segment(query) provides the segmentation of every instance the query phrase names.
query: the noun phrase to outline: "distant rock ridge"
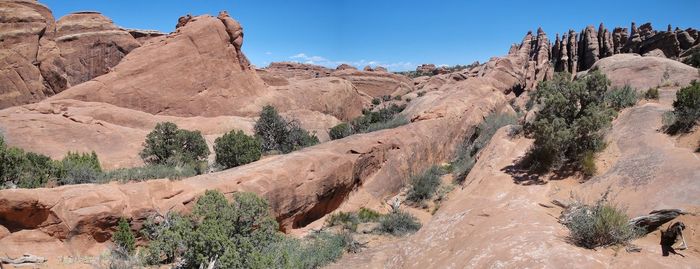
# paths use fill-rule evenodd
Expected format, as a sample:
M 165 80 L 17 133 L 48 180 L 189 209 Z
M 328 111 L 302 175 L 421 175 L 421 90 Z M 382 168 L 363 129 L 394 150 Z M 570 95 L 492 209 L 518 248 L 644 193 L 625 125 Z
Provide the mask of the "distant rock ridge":
M 571 30 L 560 37 L 558 33 L 552 48 L 552 61 L 554 65 L 554 70 L 558 72 L 563 71 L 574 73 L 591 68 L 596 61 L 603 58 L 622 53 L 634 53 L 642 55 L 652 55 L 675 59 L 682 57 L 684 52 L 700 44 L 700 37 L 697 29 L 689 28 L 683 30 L 679 28 L 672 29 L 670 24 L 665 31 L 658 31 L 653 29 L 651 23 L 646 23 L 638 27 L 633 21 L 630 28 L 615 27 L 611 33 L 601 22 L 597 30 L 592 26 L 588 26 L 579 33 Z
M 695 48 L 700 48 L 700 35 L 697 29 L 689 28 L 682 30 L 668 25 L 667 31 L 655 31 L 649 22 L 638 27 L 633 22 L 630 28 L 615 27 L 611 32 L 601 23 L 597 29 L 593 26 L 588 26 L 579 32 L 571 30 L 561 35 L 557 33 L 552 44 L 543 29 L 539 28 L 536 34 L 528 32 L 520 43 L 513 44 L 506 56 L 493 58 L 483 64 L 472 64 L 468 68 L 446 74 L 439 73 L 439 68 L 433 64 L 422 64 L 416 68 L 416 72 L 423 73 L 437 73 L 438 75 L 430 78 L 426 78 L 415 81 L 417 90 L 427 90 L 434 89 L 449 80 L 462 80 L 472 77 L 488 76 L 495 69 L 503 71 L 495 73 L 500 79 L 505 81 L 520 80 L 513 89 L 507 90 L 506 95 L 513 91 L 517 96 L 523 92 L 535 88 L 539 82 L 551 78 L 553 72 L 561 72 L 565 71 L 573 74 L 590 69 L 598 60 L 618 54 L 633 53 L 645 56 L 652 56 L 663 57 L 678 60 L 688 56 L 691 50 Z

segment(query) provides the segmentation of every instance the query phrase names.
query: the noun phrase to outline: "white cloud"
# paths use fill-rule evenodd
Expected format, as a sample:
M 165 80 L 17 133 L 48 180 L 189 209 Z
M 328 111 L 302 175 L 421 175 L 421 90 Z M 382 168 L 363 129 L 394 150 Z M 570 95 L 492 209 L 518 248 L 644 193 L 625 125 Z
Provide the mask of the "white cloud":
M 403 62 L 385 63 L 380 61 L 372 60 L 368 60 L 362 59 L 358 61 L 341 61 L 331 60 L 321 56 L 310 56 L 305 53 L 299 53 L 288 57 L 291 59 L 302 63 L 309 64 L 318 65 L 330 68 L 334 68 L 341 64 L 348 64 L 354 66 L 358 68 L 362 68 L 368 65 L 374 67 L 378 66 L 382 66 L 392 71 L 397 71 L 410 70 L 415 69 L 416 65 L 410 62 Z
M 266 52 L 265 51 L 265 55 L 272 55 L 272 52 L 268 52 L 270 51 Z

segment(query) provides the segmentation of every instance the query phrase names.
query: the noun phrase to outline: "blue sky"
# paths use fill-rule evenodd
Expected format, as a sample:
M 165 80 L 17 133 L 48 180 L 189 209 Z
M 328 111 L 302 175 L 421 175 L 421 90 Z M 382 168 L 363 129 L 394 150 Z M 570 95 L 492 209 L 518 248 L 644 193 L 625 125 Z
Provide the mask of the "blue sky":
M 333 67 L 343 61 L 360 67 L 368 64 L 385 66 L 394 71 L 411 70 L 421 63 L 433 63 L 439 65 L 469 64 L 477 60 L 483 62 L 494 56 L 505 55 L 511 43 L 519 43 L 528 30 L 535 31 L 540 25 L 552 40 L 555 33 L 562 33 L 571 28 L 578 31 L 590 24 L 597 26 L 602 21 L 611 31 L 614 26 L 628 26 L 632 20 L 639 25 L 650 21 L 656 29 L 665 29 L 669 23 L 674 26 L 700 28 L 700 0 L 648 1 L 643 0 L 629 1 L 594 0 L 580 1 L 425 1 L 405 0 L 401 1 L 361 0 L 316 1 L 308 0 L 243 0 L 227 1 L 205 0 L 191 1 L 131 0 L 109 1 L 79 0 L 39 0 L 51 8 L 57 19 L 71 12 L 89 10 L 102 12 L 118 25 L 129 28 L 150 29 L 172 32 L 179 16 L 189 13 L 193 15 L 206 14 L 216 15 L 220 10 L 226 10 L 243 25 L 245 34 L 243 50 L 255 65 L 262 67 L 273 61 L 287 61 L 310 62 Z

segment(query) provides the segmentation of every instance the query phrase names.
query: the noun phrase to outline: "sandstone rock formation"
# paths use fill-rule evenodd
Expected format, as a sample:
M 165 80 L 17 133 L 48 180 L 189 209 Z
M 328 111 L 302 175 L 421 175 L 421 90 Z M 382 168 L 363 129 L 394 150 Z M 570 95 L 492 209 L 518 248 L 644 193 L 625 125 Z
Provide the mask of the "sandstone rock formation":
M 234 115 L 245 106 L 251 103 L 254 98 L 263 94 L 265 90 L 264 84 L 249 66 L 242 66 L 241 63 L 247 63 L 236 42 L 240 37 L 232 40 L 229 34 L 231 27 L 226 25 L 221 18 L 209 16 L 199 16 L 192 18 L 184 25 L 158 43 L 148 43 L 132 52 L 108 74 L 98 77 L 93 80 L 73 87 L 51 98 L 55 100 L 64 99 L 71 99 L 94 102 L 101 102 L 155 114 L 182 116 L 207 116 Z M 238 100 L 238 105 L 232 107 L 231 100 Z
M 697 37 L 697 30 L 690 28 L 683 30 L 677 29 L 671 30 L 670 25 L 668 31 L 655 31 L 649 22 L 638 28 L 633 21 L 630 29 L 617 27 L 610 33 L 601 22 L 597 32 L 593 26 L 588 26 L 578 35 L 571 29 L 568 34 L 563 35 L 561 39 L 557 38 L 553 46 L 552 55 L 555 71 L 566 71 L 572 73 L 589 69 L 597 60 L 617 54 L 624 53 L 635 53 L 643 55 L 660 56 L 677 59 L 686 51 L 699 43 Z
M 55 40 L 56 24 L 50 10 L 45 6 L 34 1 L 18 1 L 0 1 L 0 21 L 2 25 L 0 29 L 0 60 L 1 64 L 0 75 L 0 108 L 38 101 L 63 90 L 69 85 L 63 71 L 63 64 Z
M 289 79 L 309 79 L 314 78 L 327 77 L 331 74 L 333 70 L 320 66 L 316 65 L 291 62 L 272 62 L 267 68 L 263 69 L 269 73 L 269 74 Z
M 95 12 L 81 12 L 68 15 L 55 22 L 51 12 L 47 7 L 35 1 L 27 0 L 8 0 L 0 3 L 2 28 L 0 26 L 0 62 L 4 62 L 0 75 L 0 108 L 16 105 L 35 102 L 60 92 L 67 88 L 106 73 L 128 53 L 140 45 L 129 33 L 114 26 L 109 19 Z
M 396 96 L 397 95 L 402 95 L 411 91 L 413 84 L 409 78 L 405 76 L 386 72 L 366 71 L 362 71 L 349 69 L 333 71 L 332 76 L 342 78 L 349 81 L 360 91 L 367 94 L 372 97 L 380 97 L 386 95 Z

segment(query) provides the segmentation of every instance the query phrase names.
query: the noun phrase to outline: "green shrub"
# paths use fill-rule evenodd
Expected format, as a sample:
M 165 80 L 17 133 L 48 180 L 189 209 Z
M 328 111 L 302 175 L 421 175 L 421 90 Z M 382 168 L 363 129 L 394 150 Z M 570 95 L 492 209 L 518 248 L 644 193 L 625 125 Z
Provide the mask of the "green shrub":
M 109 252 L 104 253 L 95 259 L 91 261 L 92 268 L 96 268 L 123 269 L 144 268 L 144 264 L 142 260 L 141 261 L 141 256 L 135 253 L 129 253 L 121 248 L 115 247 L 108 247 Z M 77 258 L 67 258 L 68 261 L 74 261 L 71 263 L 76 264 L 75 262 L 80 261 L 81 258 L 75 257 Z
M 504 126 L 517 124 L 517 117 L 506 113 L 490 113 L 477 127 L 473 136 L 464 138 L 466 139 L 458 146 L 456 157 L 450 164 L 451 172 L 454 176 L 454 182 L 458 184 L 462 184 L 475 164 L 477 155 L 489 142 L 498 129 L 502 128 Z
M 196 268 L 203 264 L 205 265 L 216 258 L 216 263 L 219 268 L 245 268 L 254 263 L 257 256 L 268 246 L 280 240 L 280 236 L 277 231 L 279 225 L 270 214 L 269 206 L 266 201 L 250 193 L 236 193 L 233 201 L 229 203 L 221 192 L 208 190 L 197 201 L 191 214 L 174 222 L 165 222 L 147 229 L 151 242 L 145 252 L 147 261 L 153 264 L 168 262 L 168 259 L 182 255 L 184 263 L 183 268 Z M 175 239 L 180 241 L 171 242 Z
M 331 128 L 331 129 L 329 133 L 331 140 L 334 140 L 341 139 L 348 136 L 352 135 L 353 133 L 352 127 L 347 123 L 341 123 Z
M 59 184 L 64 185 L 91 183 L 98 182 L 102 176 L 102 169 L 97 156 L 94 151 L 88 155 L 88 153 L 68 152 L 66 156 L 61 161 L 61 173 L 59 181 Z
M 658 87 L 653 87 L 655 88 L 650 88 L 645 92 L 644 97 L 645 99 L 654 100 L 658 100 L 659 98 L 659 92 Z
M 340 226 L 351 231 L 356 231 L 358 225 L 360 221 L 357 215 L 351 212 L 341 212 L 343 211 L 337 213 L 331 214 L 326 221 L 326 226 Z
M 261 146 L 259 141 L 255 138 L 247 135 L 241 131 L 236 131 L 234 130 L 215 140 L 214 149 L 216 156 L 216 162 L 226 168 L 230 168 L 249 163 L 259 160 L 261 156 Z
M 694 48 L 692 54 L 683 61 L 685 64 L 698 68 L 700 68 L 700 48 Z
M 581 162 L 582 171 L 585 176 L 589 177 L 595 175 L 597 172 L 597 168 L 595 162 L 595 153 L 589 151 L 584 153 Z
M 221 192 L 207 190 L 204 195 L 198 199 L 190 216 L 171 213 L 158 223 L 153 216 L 147 220 L 142 231 L 144 237 L 150 240 L 144 251 L 144 259 L 149 265 L 170 264 L 181 258 L 183 268 L 197 268 L 202 265 L 206 266 L 212 260 L 216 258 L 217 268 L 318 268 L 337 260 L 353 242 L 352 237 L 345 234 L 336 235 L 324 232 L 314 233 L 303 239 L 288 237 L 277 231 L 278 225 L 270 214 L 269 206 L 264 200 L 250 193 L 237 193 L 230 204 Z
M 45 186 L 48 181 L 56 179 L 61 175 L 60 165 L 46 156 L 30 152 L 25 152 L 21 149 L 7 146 L 4 141 L 4 137 L 0 136 L 0 188 L 15 186 L 21 188 L 36 188 Z
M 401 101 L 402 99 L 403 98 L 399 95 L 396 96 L 395 95 L 393 99 L 397 101 Z
M 145 223 L 141 232 L 149 241 L 147 246 L 144 250 L 144 262 L 151 265 L 164 264 L 169 264 L 175 262 L 176 258 L 182 257 L 187 249 L 188 240 L 190 240 L 191 230 L 194 229 L 192 219 L 188 216 L 184 216 L 177 213 L 168 213 L 161 222 L 155 222 L 154 217 L 149 217 Z
M 407 200 L 415 203 L 419 203 L 425 200 L 432 198 L 441 183 L 440 178 L 444 173 L 441 168 L 436 166 L 432 166 L 420 175 L 414 176 L 411 180 L 411 187 L 408 193 L 406 198 Z
M 383 95 L 382 97 L 382 101 L 387 102 L 385 101 L 389 101 L 391 100 L 391 96 L 389 95 Z
M 381 104 L 381 100 L 380 99 L 375 97 L 376 98 L 373 98 L 371 102 L 372 102 L 373 105 L 377 105 Z
M 253 254 L 252 264 L 247 265 L 251 268 L 320 268 L 335 261 L 340 258 L 345 251 L 351 246 L 352 238 L 349 234 L 333 234 L 325 232 L 313 233 L 301 240 L 296 238 L 284 237 L 270 245 L 263 248 L 263 251 Z
M 612 108 L 619 111 L 621 109 L 633 106 L 637 103 L 637 95 L 635 90 L 631 86 L 627 85 L 621 88 L 615 88 L 608 92 L 607 92 L 605 97 L 607 105 Z
M 200 131 L 192 131 L 180 129 L 177 133 L 176 140 L 178 142 L 178 146 L 176 149 L 176 156 L 179 162 L 184 163 L 194 164 L 206 161 L 210 152 L 207 146 L 206 140 L 205 140 Z
M 674 111 L 673 110 L 674 118 L 672 123 L 670 115 L 664 124 L 668 124 L 667 131 L 672 134 L 680 132 L 689 132 L 700 118 L 700 82 L 694 81 L 688 86 L 680 89 L 676 94 L 676 99 L 673 103 Z
M 191 131 L 179 129 L 174 123 L 168 122 L 163 122 L 157 124 L 154 130 L 148 134 L 146 139 L 143 145 L 144 147 L 140 154 L 145 163 L 150 164 L 196 163 L 205 161 L 209 154 L 209 150 L 204 139 L 199 131 Z
M 316 135 L 311 133 L 305 129 L 301 128 L 300 124 L 296 121 L 289 121 L 288 124 L 288 131 L 286 139 L 284 144 L 280 146 L 282 152 L 287 153 L 318 144 L 319 140 Z
M 385 129 L 393 128 L 410 123 L 406 118 L 399 114 L 406 108 L 406 104 L 401 105 L 391 104 L 390 106 L 382 108 L 375 112 L 371 111 L 363 111 L 363 115 L 354 119 L 346 125 L 346 123 L 342 123 L 331 129 L 330 135 L 332 139 L 337 139 L 357 133 L 365 133 Z
M 610 82 L 600 71 L 594 71 L 578 80 L 570 82 L 568 74 L 556 74 L 553 80 L 542 82 L 538 87 L 533 97 L 541 108 L 533 124 L 528 125 L 526 130 L 535 138 L 534 145 L 527 158 L 530 168 L 536 171 L 547 171 L 553 168 L 557 169 L 568 163 L 575 164 L 577 168 L 581 167 L 580 161 L 584 153 L 589 151 L 594 152 L 602 150 L 605 145 L 603 138 L 605 130 L 610 127 L 615 111 L 607 106 L 604 101 L 605 94 L 608 90 Z
M 306 130 L 302 129 L 297 121 L 288 121 L 281 117 L 277 111 L 273 106 L 268 105 L 264 107 L 257 122 L 254 127 L 256 136 L 260 139 L 263 152 L 274 151 L 279 151 L 286 153 L 305 147 L 311 146 L 320 142 L 315 135 L 310 133 Z
M 424 91 L 420 91 L 417 93 L 417 97 L 421 97 L 425 95 L 427 93 Z
M 569 240 L 576 245 L 587 248 L 593 248 L 619 244 L 624 244 L 637 237 L 640 233 L 633 226 L 629 224 L 629 217 L 625 214 L 624 210 L 607 201 L 605 194 L 602 198 L 593 205 L 587 205 L 580 203 L 573 205 L 565 223 L 570 232 Z
M 113 241 L 117 248 L 122 250 L 129 254 L 133 254 L 135 250 L 135 237 L 131 230 L 130 226 L 125 218 L 120 218 L 116 232 L 113 235 Z
M 381 232 L 391 234 L 396 236 L 400 236 L 417 231 L 421 228 L 421 225 L 415 217 L 408 213 L 399 211 L 400 212 L 393 212 L 389 214 L 383 216 L 380 220 L 380 227 L 379 229 Z
M 357 214 L 357 216 L 360 222 L 364 223 L 369 222 L 373 222 L 377 221 L 381 218 L 382 214 L 373 210 L 367 208 L 361 207 L 363 208 L 360 208 Z
M 285 142 L 287 133 L 287 122 L 281 117 L 273 106 L 267 106 L 264 107 L 254 127 L 256 136 L 260 137 L 262 144 L 262 150 L 265 151 L 279 150 L 280 145 Z
M 406 102 L 410 102 L 413 100 L 409 97 L 408 97 L 406 98 L 405 99 Z
M 151 179 L 165 179 L 165 178 L 173 180 L 185 178 L 194 176 L 200 173 L 197 168 L 190 164 L 181 164 L 179 165 L 147 165 L 142 167 L 124 168 L 117 169 L 105 172 L 102 176 L 102 181 L 107 182 L 114 180 L 124 181 L 122 182 L 131 181 L 141 181 Z
M 382 121 L 369 124 L 367 127 L 365 132 L 372 132 L 385 129 L 390 129 L 405 125 L 409 123 L 409 121 L 404 117 L 400 115 L 398 115 L 386 121 Z

